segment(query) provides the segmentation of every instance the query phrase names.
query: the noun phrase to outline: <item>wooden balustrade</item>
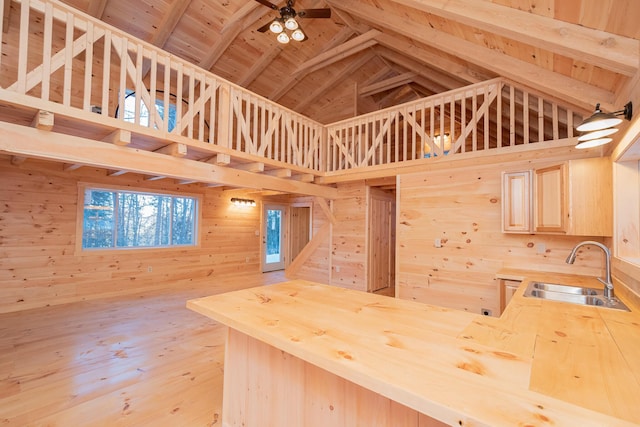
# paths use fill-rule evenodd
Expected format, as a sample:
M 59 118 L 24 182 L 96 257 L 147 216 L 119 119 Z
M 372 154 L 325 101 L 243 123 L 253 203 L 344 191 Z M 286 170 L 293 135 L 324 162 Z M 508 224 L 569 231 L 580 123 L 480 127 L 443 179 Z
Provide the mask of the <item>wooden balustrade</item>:
M 335 171 L 480 151 L 574 137 L 573 124 L 583 118 L 570 109 L 533 91 L 501 78 L 498 78 L 354 118 L 328 125 L 325 158 L 325 171 Z
M 582 118 L 569 108 L 538 93 L 503 79 L 491 80 L 325 126 L 242 88 L 63 4 L 56 0 L 13 0 L 19 13 L 2 14 L 9 17 L 0 29 L 0 85 L 2 89 L 63 106 L 69 110 L 69 117 L 78 109 L 97 113 L 105 120 L 127 121 L 126 129 L 144 128 L 162 138 L 168 135 L 176 135 L 242 153 L 307 170 L 315 174 L 483 151 L 573 137 L 573 124 Z M 0 8 L 7 8 L 8 2 L 0 2 Z
M 123 121 L 157 132 L 159 138 L 166 134 L 177 135 L 315 171 L 320 171 L 320 150 L 323 132 L 322 125 L 242 88 L 54 0 L 14 0 L 19 6 L 19 18 L 9 21 L 9 31 L 3 35 L 2 55 L 15 55 L 16 61 L 2 61 L 3 71 L 0 81 L 2 88 L 74 109 L 80 109 Z

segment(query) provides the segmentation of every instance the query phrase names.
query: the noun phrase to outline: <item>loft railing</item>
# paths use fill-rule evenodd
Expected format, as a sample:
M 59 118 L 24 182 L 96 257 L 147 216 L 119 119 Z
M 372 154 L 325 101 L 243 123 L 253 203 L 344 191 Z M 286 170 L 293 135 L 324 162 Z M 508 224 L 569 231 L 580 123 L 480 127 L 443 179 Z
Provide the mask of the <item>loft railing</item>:
M 503 79 L 498 78 L 350 119 L 344 120 L 327 126 L 326 162 L 325 171 L 337 171 L 402 162 L 426 158 L 432 158 L 529 144 L 574 137 L 574 123 L 579 123 L 582 117 L 568 108 L 542 95 Z
M 80 109 L 135 124 L 159 135 L 177 135 L 314 171 L 321 170 L 320 151 L 323 132 L 322 125 L 242 88 L 54 0 L 13 0 L 14 14 L 3 9 L 3 16 L 10 16 L 9 27 L 0 32 L 1 42 L 0 53 L 2 72 L 0 79 L 2 88 L 74 109 Z M 8 4 L 1 1 L 0 8 Z
M 573 137 L 573 124 L 581 120 L 581 116 L 552 99 L 503 79 L 495 79 L 325 126 L 244 89 L 65 5 L 56 0 L 14 0 L 0 3 L 5 21 L 0 21 L 0 35 L 0 84 L 2 91 L 38 98 L 46 105 L 55 104 L 64 106 L 71 116 L 77 110 L 97 113 L 106 122 L 126 123 L 126 128 L 140 128 L 161 138 L 174 135 L 224 148 L 226 153 L 244 154 L 319 174 L 382 165 L 480 152 Z M 3 9 L 11 4 L 13 13 Z

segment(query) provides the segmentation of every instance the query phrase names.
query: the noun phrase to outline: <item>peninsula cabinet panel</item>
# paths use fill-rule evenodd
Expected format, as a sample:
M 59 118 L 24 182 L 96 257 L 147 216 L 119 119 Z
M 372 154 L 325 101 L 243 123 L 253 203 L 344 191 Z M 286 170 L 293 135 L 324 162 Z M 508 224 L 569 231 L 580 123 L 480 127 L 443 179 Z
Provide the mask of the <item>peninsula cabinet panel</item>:
M 502 208 L 502 229 L 503 233 L 562 234 L 580 236 L 611 236 L 613 219 L 612 196 L 612 167 L 609 158 L 590 158 L 568 161 L 538 169 L 503 173 L 502 192 L 503 199 Z

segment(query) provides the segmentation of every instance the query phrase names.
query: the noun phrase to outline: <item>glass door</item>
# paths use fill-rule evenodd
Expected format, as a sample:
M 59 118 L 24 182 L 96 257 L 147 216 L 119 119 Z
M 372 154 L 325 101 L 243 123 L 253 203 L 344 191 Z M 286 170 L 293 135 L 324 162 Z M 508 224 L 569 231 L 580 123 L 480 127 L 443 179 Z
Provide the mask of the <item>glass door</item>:
M 263 246 L 262 250 L 263 256 L 263 272 L 281 270 L 285 268 L 285 255 L 284 250 L 285 246 L 285 206 L 265 204 L 263 210 L 263 230 L 262 240 Z

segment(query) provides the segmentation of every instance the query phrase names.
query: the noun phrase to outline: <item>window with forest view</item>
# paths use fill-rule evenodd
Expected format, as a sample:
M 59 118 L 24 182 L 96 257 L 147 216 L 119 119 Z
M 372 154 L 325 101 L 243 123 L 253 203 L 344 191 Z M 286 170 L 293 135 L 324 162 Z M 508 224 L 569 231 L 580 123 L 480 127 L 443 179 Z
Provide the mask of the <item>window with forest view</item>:
M 196 244 L 197 208 L 197 198 L 190 197 L 104 189 L 86 188 L 84 192 L 84 206 L 82 244 L 82 249 L 129 248 L 156 248 L 178 246 L 192 246 Z

